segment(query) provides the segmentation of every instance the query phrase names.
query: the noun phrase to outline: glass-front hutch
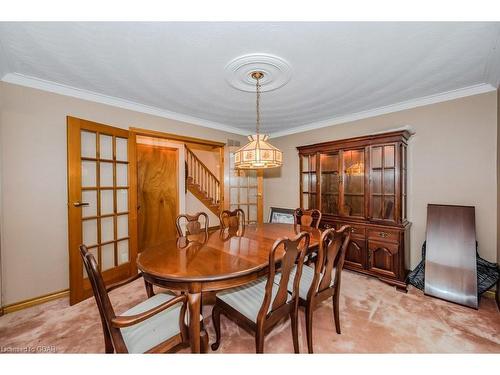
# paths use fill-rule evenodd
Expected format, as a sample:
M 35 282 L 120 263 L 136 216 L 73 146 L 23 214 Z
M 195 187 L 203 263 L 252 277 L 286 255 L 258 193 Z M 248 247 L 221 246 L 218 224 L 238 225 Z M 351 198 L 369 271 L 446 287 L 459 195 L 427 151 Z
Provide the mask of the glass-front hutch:
M 320 225 L 325 228 L 348 224 L 352 227 L 351 242 L 347 251 L 345 264 L 346 268 L 375 276 L 400 288 L 406 289 L 405 281 L 407 267 L 406 262 L 408 250 L 409 223 L 406 218 L 406 210 L 407 142 L 410 136 L 409 131 L 397 131 L 392 133 L 379 134 L 298 147 L 300 162 L 300 206 L 305 209 L 317 208 L 324 214 Z

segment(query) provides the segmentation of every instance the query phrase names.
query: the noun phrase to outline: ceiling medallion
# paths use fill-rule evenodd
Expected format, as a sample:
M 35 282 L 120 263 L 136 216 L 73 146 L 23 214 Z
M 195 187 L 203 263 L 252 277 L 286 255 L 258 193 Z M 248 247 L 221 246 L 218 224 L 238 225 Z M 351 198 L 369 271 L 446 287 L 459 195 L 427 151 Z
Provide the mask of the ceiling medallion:
M 235 168 L 240 169 L 262 169 L 278 167 L 282 166 L 282 151 L 267 142 L 269 136 L 267 135 L 260 134 L 260 106 L 261 80 L 264 81 L 266 75 L 261 71 L 255 71 L 250 73 L 252 78 L 255 82 L 256 96 L 256 134 L 248 137 L 250 142 L 236 151 L 234 154 Z
M 265 92 L 274 90 L 283 86 L 290 80 L 292 72 L 290 64 L 285 60 L 277 56 L 263 53 L 255 53 L 238 57 L 229 62 L 224 68 L 226 81 L 233 87 L 242 91 L 251 92 L 255 92 L 255 79 L 251 76 L 255 72 L 262 72 L 263 76 L 260 81 L 261 88 L 261 92 Z

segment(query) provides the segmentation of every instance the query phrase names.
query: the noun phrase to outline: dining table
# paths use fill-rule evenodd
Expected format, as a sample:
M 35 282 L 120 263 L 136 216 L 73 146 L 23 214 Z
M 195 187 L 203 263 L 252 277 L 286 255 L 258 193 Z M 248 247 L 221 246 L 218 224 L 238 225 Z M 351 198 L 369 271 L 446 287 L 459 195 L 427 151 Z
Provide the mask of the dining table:
M 269 269 L 269 253 L 275 241 L 284 237 L 293 238 L 303 231 L 310 233 L 309 252 L 318 246 L 321 234 L 319 229 L 294 224 L 274 223 L 264 223 L 244 226 L 236 231 L 221 230 L 168 240 L 158 245 L 142 249 L 137 259 L 137 266 L 142 273 L 147 285 L 155 285 L 173 291 L 185 293 L 187 297 L 188 312 L 190 317 L 201 316 L 201 298 L 203 292 L 215 292 L 240 286 L 250 282 L 267 274 Z M 199 319 L 189 319 L 189 334 L 192 353 L 199 353 L 201 348 L 200 335 L 201 324 Z M 281 258 L 278 252 L 277 263 Z

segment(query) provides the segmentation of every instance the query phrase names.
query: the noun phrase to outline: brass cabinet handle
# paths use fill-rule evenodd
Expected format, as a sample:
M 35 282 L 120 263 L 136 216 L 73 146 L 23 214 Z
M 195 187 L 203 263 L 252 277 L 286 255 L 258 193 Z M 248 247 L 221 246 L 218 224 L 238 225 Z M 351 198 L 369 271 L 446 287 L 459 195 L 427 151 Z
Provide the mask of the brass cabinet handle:
M 379 236 L 383 238 L 385 238 L 389 236 L 389 234 L 385 232 L 379 232 Z
M 357 230 L 355 228 L 351 227 L 350 230 L 351 233 L 353 233 Z
M 90 206 L 89 205 L 89 203 L 83 202 L 75 202 L 73 203 L 74 207 Z

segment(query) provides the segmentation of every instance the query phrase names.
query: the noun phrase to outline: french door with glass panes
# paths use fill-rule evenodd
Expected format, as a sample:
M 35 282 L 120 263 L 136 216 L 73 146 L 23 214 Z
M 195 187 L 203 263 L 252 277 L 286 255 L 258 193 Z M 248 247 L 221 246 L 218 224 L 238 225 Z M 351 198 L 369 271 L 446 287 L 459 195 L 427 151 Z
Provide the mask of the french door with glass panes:
M 226 196 L 228 200 L 226 207 L 232 210 L 240 208 L 244 211 L 247 224 L 255 224 L 263 222 L 263 170 L 240 170 L 234 168 L 234 152 L 237 148 L 229 149 L 229 169 L 227 185 L 228 193 Z
M 92 295 L 92 290 L 79 253 L 79 246 L 84 243 L 96 259 L 106 285 L 128 278 L 137 272 L 136 262 L 137 246 L 137 225 L 135 137 L 126 130 L 75 118 L 67 117 L 68 152 L 68 210 L 70 273 L 70 303 L 74 304 Z

